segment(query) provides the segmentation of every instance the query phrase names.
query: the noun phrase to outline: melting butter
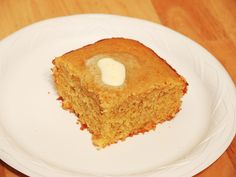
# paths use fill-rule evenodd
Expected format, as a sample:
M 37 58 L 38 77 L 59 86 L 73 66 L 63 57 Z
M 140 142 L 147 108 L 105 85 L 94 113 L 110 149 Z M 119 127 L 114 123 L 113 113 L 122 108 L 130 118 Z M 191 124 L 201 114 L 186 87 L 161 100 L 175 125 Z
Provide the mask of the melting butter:
M 120 86 L 124 83 L 126 75 L 126 72 L 125 67 L 122 63 L 117 61 L 112 58 L 108 57 L 104 58 L 101 58 L 97 63 L 98 66 L 101 72 L 101 79 L 105 84 L 113 86 Z

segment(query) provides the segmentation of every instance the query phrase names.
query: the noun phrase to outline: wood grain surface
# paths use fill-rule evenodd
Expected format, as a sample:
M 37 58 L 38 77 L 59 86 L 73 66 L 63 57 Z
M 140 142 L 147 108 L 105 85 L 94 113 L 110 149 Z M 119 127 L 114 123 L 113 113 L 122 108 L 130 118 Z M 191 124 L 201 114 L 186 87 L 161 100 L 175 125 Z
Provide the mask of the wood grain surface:
M 181 33 L 198 42 L 212 53 L 222 64 L 226 69 L 236 84 L 236 0 L 0 0 L 0 39 L 4 38 L 20 28 L 41 20 L 61 16 L 85 13 L 104 13 L 122 15 L 144 19 L 165 25 Z M 209 167 L 197 175 L 197 177 L 236 177 L 236 138 L 235 138 L 224 154 L 215 162 Z M 1 161 L 0 162 L 0 177 L 24 177 L 24 175 Z

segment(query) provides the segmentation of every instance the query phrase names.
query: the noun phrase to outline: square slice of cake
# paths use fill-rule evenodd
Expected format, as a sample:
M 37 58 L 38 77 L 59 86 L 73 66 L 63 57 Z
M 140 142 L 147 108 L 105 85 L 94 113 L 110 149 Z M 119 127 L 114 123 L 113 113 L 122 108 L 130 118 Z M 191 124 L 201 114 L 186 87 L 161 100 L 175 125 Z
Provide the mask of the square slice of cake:
M 111 38 L 102 40 L 67 53 L 53 60 L 54 67 L 53 74 L 57 91 L 63 102 L 63 107 L 72 111 L 78 116 L 78 121 L 83 128 L 87 128 L 92 135 L 93 144 L 99 147 L 103 147 L 115 143 L 119 140 L 123 140 L 132 135 L 145 132 L 154 129 L 157 124 L 173 118 L 180 109 L 181 105 L 181 97 L 186 93 L 188 84 L 183 77 L 179 74 L 153 51 L 139 42 L 134 40 L 121 38 Z

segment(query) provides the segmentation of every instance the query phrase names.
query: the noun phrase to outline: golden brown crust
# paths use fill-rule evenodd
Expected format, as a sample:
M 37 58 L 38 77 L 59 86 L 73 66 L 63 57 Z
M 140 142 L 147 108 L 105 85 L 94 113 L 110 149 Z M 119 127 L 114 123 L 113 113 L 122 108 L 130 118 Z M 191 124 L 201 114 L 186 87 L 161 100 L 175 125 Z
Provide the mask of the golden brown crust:
M 111 38 L 109 39 L 103 39 L 98 41 L 93 44 L 87 45 L 79 49 L 71 51 L 58 58 L 56 58 L 54 62 L 61 61 L 59 62 L 64 62 L 68 65 L 75 76 L 81 78 L 80 83 L 89 91 L 97 93 L 101 103 L 109 102 L 109 100 L 117 100 L 117 102 L 127 99 L 127 97 L 133 94 L 138 94 L 144 91 L 151 90 L 159 85 L 168 84 L 174 82 L 178 82 L 183 85 L 187 88 L 187 84 L 185 80 L 163 59 L 158 56 L 153 50 L 147 47 L 141 43 L 135 40 L 122 38 Z M 103 84 L 98 84 L 99 71 L 92 72 L 88 70 L 87 62 L 94 57 L 99 55 L 106 56 L 110 56 L 123 63 L 127 67 L 126 79 L 125 84 L 121 87 L 113 87 Z M 104 104 L 102 108 L 112 107 L 112 105 L 108 105 Z M 102 92 L 102 96 L 98 94 Z M 112 93 L 110 92 L 112 89 Z

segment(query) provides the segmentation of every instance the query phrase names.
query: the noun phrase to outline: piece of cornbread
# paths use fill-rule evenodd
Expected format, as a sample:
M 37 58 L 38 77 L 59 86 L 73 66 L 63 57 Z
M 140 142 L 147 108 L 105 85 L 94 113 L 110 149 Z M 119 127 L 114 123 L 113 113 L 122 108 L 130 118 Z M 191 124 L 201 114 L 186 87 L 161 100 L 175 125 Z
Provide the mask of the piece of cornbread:
M 154 129 L 158 123 L 172 119 L 180 109 L 181 103 L 181 97 L 186 93 L 188 84 L 183 77 L 178 74 L 175 70 L 162 59 L 153 51 L 139 42 L 134 40 L 122 38 L 112 38 L 101 40 L 97 42 L 67 53 L 53 60 L 54 67 L 53 74 L 56 88 L 63 101 L 63 107 L 72 111 L 78 116 L 78 120 L 85 129 L 85 126 L 92 135 L 92 140 L 95 145 L 99 147 L 104 147 L 120 140 L 124 140 L 128 137 L 141 132 L 145 132 Z M 106 75 L 102 77 L 103 70 L 97 63 L 105 58 L 118 62 L 123 66 L 123 82 L 119 85 L 114 85 L 104 82 L 103 77 L 112 77 L 106 71 Z M 103 67 L 112 67 L 112 61 L 110 65 L 103 64 Z M 105 68 L 108 72 L 110 68 Z

